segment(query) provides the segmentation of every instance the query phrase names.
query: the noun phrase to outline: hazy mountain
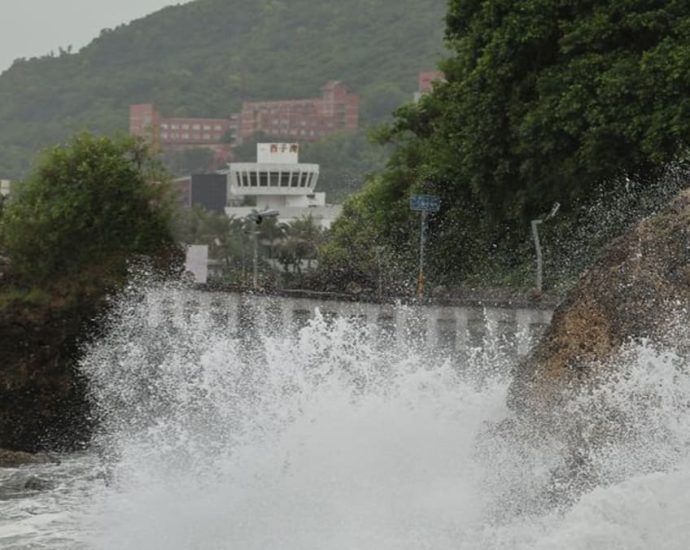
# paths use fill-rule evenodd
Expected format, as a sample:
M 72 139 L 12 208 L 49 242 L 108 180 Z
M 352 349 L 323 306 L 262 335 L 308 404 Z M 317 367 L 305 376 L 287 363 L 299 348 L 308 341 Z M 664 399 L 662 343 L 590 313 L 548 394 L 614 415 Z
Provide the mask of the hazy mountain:
M 342 80 L 362 96 L 362 121 L 376 121 L 409 97 L 416 88 L 416 74 L 421 70 L 434 68 L 443 53 L 445 0 L 199 0 L 188 4 L 167 8 L 144 18 L 103 33 L 80 52 L 17 62 L 0 76 L 0 176 L 19 177 L 25 172 L 35 152 L 44 147 L 59 142 L 80 129 L 108 132 L 127 130 L 128 104 L 138 102 L 156 102 L 165 115 L 222 116 L 238 110 L 244 99 L 308 97 L 320 95 L 319 87 L 329 79 Z

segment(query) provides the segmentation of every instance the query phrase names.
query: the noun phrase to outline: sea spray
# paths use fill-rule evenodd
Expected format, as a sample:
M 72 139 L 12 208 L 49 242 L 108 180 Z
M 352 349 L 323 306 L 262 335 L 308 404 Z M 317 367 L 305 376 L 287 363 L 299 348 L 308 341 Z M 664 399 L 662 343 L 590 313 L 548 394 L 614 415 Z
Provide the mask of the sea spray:
M 604 417 L 616 437 L 599 438 L 584 449 L 587 466 L 585 478 L 572 477 L 572 441 L 524 424 L 504 403 L 512 365 L 495 341 L 458 359 L 415 346 L 413 337 L 388 341 L 376 328 L 348 319 L 327 319 L 319 315 L 300 331 L 277 331 L 258 309 L 250 330 L 241 330 L 200 314 L 189 314 L 182 323 L 151 326 L 147 299 L 123 299 L 104 338 L 91 348 L 83 365 L 91 385 L 102 428 L 95 443 L 107 468 L 107 482 L 89 501 L 84 522 L 89 548 L 206 549 L 308 549 L 593 548 L 684 548 L 682 541 L 690 540 L 690 524 L 683 521 L 690 502 L 690 421 L 687 410 L 690 382 L 685 361 L 672 350 L 656 350 L 653 345 L 632 346 L 620 355 L 624 374 L 582 394 L 560 413 L 558 422 L 570 422 L 585 434 Z

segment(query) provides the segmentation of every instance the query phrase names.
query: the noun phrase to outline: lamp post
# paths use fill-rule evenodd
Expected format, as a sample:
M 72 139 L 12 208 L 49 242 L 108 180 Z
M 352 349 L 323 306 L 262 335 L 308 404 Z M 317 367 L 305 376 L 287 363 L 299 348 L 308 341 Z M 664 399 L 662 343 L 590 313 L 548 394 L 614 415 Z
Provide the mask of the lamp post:
M 247 222 L 254 223 L 252 234 L 253 238 L 253 272 L 252 285 L 254 290 L 258 290 L 258 226 L 262 223 L 264 219 L 271 218 L 275 218 L 279 216 L 279 211 L 271 209 L 266 209 L 260 212 L 254 209 L 254 210 L 244 218 Z
M 561 205 L 557 202 L 555 202 L 549 214 L 543 219 L 535 219 L 531 221 L 531 227 L 533 240 L 535 245 L 537 265 L 536 268 L 536 289 L 541 294 L 543 285 L 543 263 L 541 246 L 539 237 L 538 228 L 542 223 L 548 221 L 556 215 Z

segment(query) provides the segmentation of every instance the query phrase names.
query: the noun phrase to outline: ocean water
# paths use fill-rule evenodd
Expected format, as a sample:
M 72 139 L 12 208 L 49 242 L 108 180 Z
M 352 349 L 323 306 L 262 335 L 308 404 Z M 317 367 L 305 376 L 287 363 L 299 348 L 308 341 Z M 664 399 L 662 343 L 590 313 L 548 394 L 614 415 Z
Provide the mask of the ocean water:
M 554 416 L 552 430 L 524 424 L 505 404 L 514 363 L 490 337 L 482 347 L 460 357 L 416 348 L 412 336 L 403 344 L 353 320 L 316 318 L 298 332 L 277 331 L 259 311 L 247 331 L 192 315 L 183 326 L 149 326 L 146 302 L 138 295 L 123 299 L 112 318 L 107 335 L 91 346 L 82 364 L 102 426 L 89 453 L 63 457 L 59 464 L 0 471 L 0 549 L 292 550 L 603 549 L 684 549 L 690 547 L 690 378 L 687 362 L 667 344 L 663 350 L 650 343 L 622 349 L 610 381 L 582 394 Z

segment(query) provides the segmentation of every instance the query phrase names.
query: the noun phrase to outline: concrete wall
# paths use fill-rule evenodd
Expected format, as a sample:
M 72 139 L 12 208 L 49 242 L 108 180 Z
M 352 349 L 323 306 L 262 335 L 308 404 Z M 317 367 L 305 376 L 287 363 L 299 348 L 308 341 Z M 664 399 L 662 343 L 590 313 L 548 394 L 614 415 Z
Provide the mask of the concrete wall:
M 528 352 L 531 345 L 542 333 L 551 321 L 552 310 L 509 306 L 407 306 L 314 299 L 254 296 L 217 292 L 186 291 L 149 296 L 150 324 L 170 323 L 181 326 L 193 315 L 206 319 L 211 328 L 215 323 L 237 330 L 260 328 L 276 332 L 296 331 L 315 317 L 317 309 L 324 318 L 345 317 L 373 326 L 389 337 L 401 342 L 416 341 L 425 346 L 455 352 L 483 346 L 487 342 L 497 343 L 510 353 L 522 356 Z

